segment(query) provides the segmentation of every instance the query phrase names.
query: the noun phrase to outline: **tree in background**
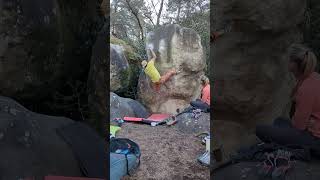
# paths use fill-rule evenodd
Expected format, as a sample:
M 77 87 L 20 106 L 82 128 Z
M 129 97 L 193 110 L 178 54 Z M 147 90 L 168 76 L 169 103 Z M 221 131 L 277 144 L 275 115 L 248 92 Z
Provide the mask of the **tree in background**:
M 179 20 L 184 20 L 190 18 L 192 18 L 193 15 L 196 14 L 200 13 L 201 14 L 208 12 L 209 12 L 210 7 L 209 0 L 168 0 L 167 7 L 167 15 L 165 18 L 171 23 L 175 23 L 179 24 L 181 21 Z
M 169 0 L 167 6 L 167 12 L 165 18 L 167 23 L 171 24 L 174 23 L 179 24 L 184 27 L 192 28 L 200 35 L 203 47 L 205 52 L 207 63 L 207 67 L 208 68 L 210 52 L 210 5 L 208 0 Z M 206 73 L 207 73 L 208 69 L 207 68 Z

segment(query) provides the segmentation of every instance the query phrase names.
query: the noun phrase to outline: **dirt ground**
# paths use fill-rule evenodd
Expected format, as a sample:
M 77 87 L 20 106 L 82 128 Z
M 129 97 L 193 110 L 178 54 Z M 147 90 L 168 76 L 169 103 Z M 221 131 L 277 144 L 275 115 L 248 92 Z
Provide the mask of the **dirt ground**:
M 118 132 L 117 137 L 131 139 L 139 145 L 141 150 L 141 162 L 140 166 L 136 172 L 130 176 L 123 178 L 125 180 L 174 180 L 210 180 L 210 173 L 209 168 L 203 166 L 197 161 L 197 157 L 205 151 L 205 146 L 201 144 L 201 140 L 193 135 L 191 134 L 183 134 L 174 127 L 161 126 L 153 127 L 149 125 L 129 123 L 125 123 L 120 131 Z

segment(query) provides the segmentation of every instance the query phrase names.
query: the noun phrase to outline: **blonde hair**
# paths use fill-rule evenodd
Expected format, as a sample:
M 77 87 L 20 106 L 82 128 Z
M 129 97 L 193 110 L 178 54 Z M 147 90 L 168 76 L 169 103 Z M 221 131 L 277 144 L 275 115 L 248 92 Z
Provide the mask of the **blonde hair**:
M 317 59 L 315 55 L 312 51 L 311 49 L 304 45 L 300 44 L 292 44 L 289 49 L 289 56 L 290 60 L 295 62 L 298 64 L 298 68 L 303 77 L 304 78 L 308 76 L 316 70 L 317 64 Z
M 302 75 L 300 79 L 298 79 L 298 81 L 292 92 L 292 97 L 293 97 L 298 89 L 301 85 L 305 78 L 306 78 L 312 73 L 315 71 L 316 71 L 317 65 L 317 58 L 311 49 L 306 46 L 302 44 L 293 44 L 289 47 L 288 54 L 291 62 L 292 61 L 298 64 L 298 69 Z
M 141 64 L 144 69 L 147 65 L 149 63 L 145 60 L 144 59 L 141 63 Z
M 203 74 L 200 78 L 201 84 L 206 85 L 204 84 L 209 84 L 210 82 L 208 77 L 204 75 Z

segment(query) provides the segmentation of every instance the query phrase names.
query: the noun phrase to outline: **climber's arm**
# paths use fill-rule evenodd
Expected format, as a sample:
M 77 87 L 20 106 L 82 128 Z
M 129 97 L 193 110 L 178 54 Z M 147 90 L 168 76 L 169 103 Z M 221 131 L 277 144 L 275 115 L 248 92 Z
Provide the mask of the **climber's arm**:
M 157 59 L 156 55 L 152 49 L 150 49 L 152 56 L 151 60 L 155 61 L 156 57 Z

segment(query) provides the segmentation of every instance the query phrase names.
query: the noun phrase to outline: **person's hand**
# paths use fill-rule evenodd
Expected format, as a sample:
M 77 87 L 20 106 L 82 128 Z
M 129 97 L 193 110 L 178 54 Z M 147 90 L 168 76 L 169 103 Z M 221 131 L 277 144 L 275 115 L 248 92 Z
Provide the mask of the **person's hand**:
M 156 59 L 156 55 L 154 51 L 150 49 L 151 53 L 154 59 L 155 57 Z

